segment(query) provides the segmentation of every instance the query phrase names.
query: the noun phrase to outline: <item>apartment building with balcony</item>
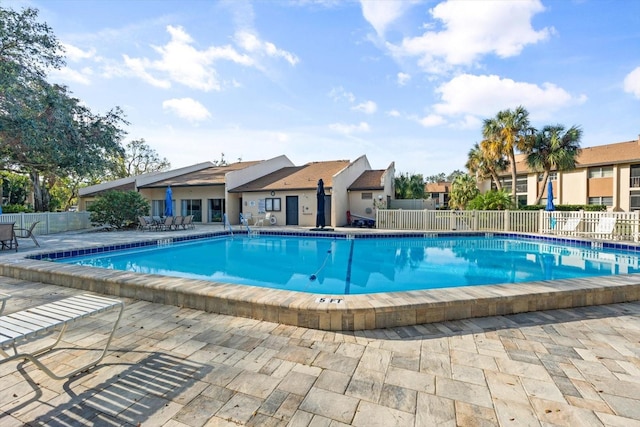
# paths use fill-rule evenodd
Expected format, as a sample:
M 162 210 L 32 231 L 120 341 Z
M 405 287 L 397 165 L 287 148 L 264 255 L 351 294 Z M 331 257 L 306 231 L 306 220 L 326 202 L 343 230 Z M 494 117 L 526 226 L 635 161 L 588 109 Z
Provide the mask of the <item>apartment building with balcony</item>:
M 549 178 L 553 184 L 554 204 L 605 205 L 609 211 L 631 211 L 640 210 L 640 136 L 636 140 L 583 148 L 577 158 L 576 169 L 569 171 L 552 171 Z M 516 191 L 519 205 L 533 205 L 538 195 L 543 195 L 539 204 L 546 205 L 547 190 L 542 181 L 542 173 L 530 170 L 523 155 L 516 155 Z M 510 169 L 500 174 L 502 187 L 510 193 L 513 184 Z M 490 179 L 478 184 L 482 193 L 497 186 Z

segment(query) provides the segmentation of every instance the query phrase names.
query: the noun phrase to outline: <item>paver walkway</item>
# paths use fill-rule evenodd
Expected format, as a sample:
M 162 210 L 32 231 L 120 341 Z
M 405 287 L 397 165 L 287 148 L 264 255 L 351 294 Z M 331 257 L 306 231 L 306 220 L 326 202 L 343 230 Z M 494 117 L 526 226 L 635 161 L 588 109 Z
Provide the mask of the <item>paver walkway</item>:
M 127 299 L 127 307 L 109 354 L 99 367 L 67 381 L 53 381 L 28 363 L 0 364 L 0 425 L 4 427 L 28 425 L 209 426 L 455 426 L 640 426 L 640 302 L 507 316 L 359 332 L 327 332 L 227 316 Z M 12 294 L 7 313 L 77 293 L 71 289 L 0 277 L 0 291 Z M 67 334 L 66 350 L 54 354 L 48 362 L 62 371 L 88 355 L 68 350 L 76 343 L 97 347 L 108 331 L 111 313 L 79 325 Z

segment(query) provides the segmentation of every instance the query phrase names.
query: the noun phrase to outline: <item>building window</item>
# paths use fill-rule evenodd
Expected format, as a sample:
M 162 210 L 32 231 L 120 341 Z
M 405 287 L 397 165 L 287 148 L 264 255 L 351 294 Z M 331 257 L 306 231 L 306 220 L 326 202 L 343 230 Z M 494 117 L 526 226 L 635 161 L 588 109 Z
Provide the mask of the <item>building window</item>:
M 526 176 L 521 176 L 516 178 L 516 193 L 527 193 L 528 181 Z M 502 178 L 502 187 L 506 192 L 511 192 L 512 186 L 512 178 Z M 492 182 L 492 189 L 495 189 L 495 187 Z
M 166 210 L 165 209 L 166 204 L 164 199 L 160 199 L 162 200 L 152 200 L 152 205 L 151 214 L 154 216 L 164 216 Z M 174 208 L 174 212 L 175 214 L 175 210 Z
M 640 188 L 640 165 L 631 165 L 630 170 L 630 187 L 633 188 Z
M 550 172 L 548 177 L 548 181 L 556 181 L 557 179 L 557 172 Z M 538 182 L 542 182 L 544 174 L 543 173 L 539 173 L 538 176 Z
M 202 207 L 201 209 L 202 201 L 199 199 L 186 199 L 181 201 L 181 216 L 193 215 L 193 222 L 202 222 Z
M 598 205 L 613 206 L 613 197 L 589 197 L 589 205 Z
M 640 210 L 640 195 L 631 195 L 630 198 L 630 210 L 633 211 Z
M 612 177 L 613 175 L 613 166 L 606 166 L 602 167 L 597 167 L 589 168 L 589 178 L 601 178 Z
M 281 211 L 281 198 L 266 198 L 265 201 L 265 209 L 267 212 L 270 211 Z
M 361 199 L 364 200 L 371 200 L 373 197 L 372 193 L 368 192 L 365 192 L 361 193 Z

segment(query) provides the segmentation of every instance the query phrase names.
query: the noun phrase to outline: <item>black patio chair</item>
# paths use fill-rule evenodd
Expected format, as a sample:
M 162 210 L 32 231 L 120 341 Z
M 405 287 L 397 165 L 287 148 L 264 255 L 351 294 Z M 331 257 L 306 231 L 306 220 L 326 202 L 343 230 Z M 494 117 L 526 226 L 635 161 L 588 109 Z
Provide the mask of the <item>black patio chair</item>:
M 36 221 L 31 224 L 29 228 L 17 228 L 13 231 L 15 231 L 15 236 L 18 238 L 31 238 L 37 247 L 41 247 L 40 246 L 33 233 L 33 231 L 35 227 L 40 221 Z

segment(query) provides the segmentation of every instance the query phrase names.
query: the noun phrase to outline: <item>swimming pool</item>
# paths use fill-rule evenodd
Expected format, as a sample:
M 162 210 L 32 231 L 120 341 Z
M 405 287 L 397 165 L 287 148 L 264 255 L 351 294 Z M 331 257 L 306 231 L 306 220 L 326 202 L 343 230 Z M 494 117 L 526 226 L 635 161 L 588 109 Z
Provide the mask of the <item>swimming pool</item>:
M 295 237 L 287 236 L 233 237 L 219 238 L 147 248 L 143 248 L 61 259 L 64 263 L 134 272 L 203 280 L 212 282 L 248 285 L 316 294 L 346 295 L 365 294 L 510 283 L 520 283 L 547 280 L 570 279 L 636 273 L 640 271 L 639 255 L 627 251 L 608 249 L 595 250 L 589 247 L 503 236 L 462 236 L 441 237 L 404 237 L 359 239 Z
M 195 230 L 87 234 L 54 239 L 55 244 L 31 254 L 7 254 L 0 258 L 0 276 L 35 282 L 41 282 L 139 301 L 145 301 L 240 317 L 247 317 L 291 326 L 336 331 L 351 331 L 414 325 L 419 328 L 424 324 L 451 320 L 635 301 L 640 301 L 640 274 L 624 274 L 527 282 L 421 290 L 344 295 L 325 292 L 313 293 L 233 284 L 85 266 L 51 261 L 87 255 L 109 254 L 115 251 L 145 248 L 158 248 L 213 238 L 225 238 L 232 233 L 220 226 L 202 227 Z M 261 238 L 268 236 L 318 237 L 348 241 L 375 238 L 433 238 L 482 237 L 515 239 L 561 247 L 570 251 L 586 251 L 583 263 L 600 262 L 602 258 L 619 258 L 621 274 L 628 267 L 636 268 L 636 256 L 640 256 L 640 245 L 630 243 L 533 234 L 490 232 L 444 232 L 386 231 L 355 229 L 318 232 L 294 227 L 272 227 L 259 232 Z M 248 233 L 234 230 L 235 239 Z M 559 247 L 554 256 L 566 256 Z

